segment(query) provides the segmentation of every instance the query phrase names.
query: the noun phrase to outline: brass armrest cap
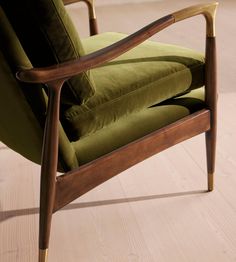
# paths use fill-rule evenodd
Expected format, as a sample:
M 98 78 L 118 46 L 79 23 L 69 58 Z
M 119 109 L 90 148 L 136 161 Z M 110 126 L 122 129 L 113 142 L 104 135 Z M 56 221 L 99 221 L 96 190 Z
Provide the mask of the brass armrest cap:
M 202 4 L 197 5 L 182 9 L 182 10 L 172 13 L 173 17 L 175 18 L 175 22 L 177 22 L 194 16 L 202 14 L 205 18 L 207 22 L 207 36 L 212 37 L 216 36 L 215 35 L 215 19 L 217 7 L 219 3 L 217 2 L 212 2 L 214 3 Z

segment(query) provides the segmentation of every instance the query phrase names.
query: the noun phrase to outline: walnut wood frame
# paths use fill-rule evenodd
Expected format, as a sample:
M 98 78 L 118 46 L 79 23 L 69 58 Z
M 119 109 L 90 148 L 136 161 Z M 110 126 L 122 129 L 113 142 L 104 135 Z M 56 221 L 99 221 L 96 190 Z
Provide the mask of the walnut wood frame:
M 49 102 L 44 134 L 41 175 L 40 209 L 39 256 L 39 262 L 45 262 L 47 258 L 47 251 L 49 242 L 52 214 L 75 199 L 107 180 L 148 157 L 189 138 L 204 132 L 206 133 L 206 141 L 208 180 L 208 191 L 213 190 L 213 177 L 215 165 L 216 133 L 217 105 L 216 72 L 215 22 L 215 14 L 218 3 L 210 3 L 212 4 L 199 5 L 184 9 L 166 16 L 152 23 L 133 34 L 114 44 L 76 60 L 45 68 L 35 68 L 18 72 L 16 77 L 22 81 L 34 83 L 42 83 L 47 84 L 49 92 Z M 204 15 L 207 23 L 206 38 L 205 95 L 206 108 L 190 115 L 129 144 L 76 169 L 57 177 L 58 147 L 58 136 L 60 93 L 63 83 L 71 77 L 79 73 L 96 67 L 115 58 L 138 45 L 156 33 L 176 22 L 200 14 Z M 88 7 L 94 9 L 93 0 L 84 0 L 88 5 Z M 76 0 L 64 0 L 65 4 L 76 2 Z M 95 26 L 93 32 L 97 31 Z M 135 150 L 135 156 L 132 154 Z

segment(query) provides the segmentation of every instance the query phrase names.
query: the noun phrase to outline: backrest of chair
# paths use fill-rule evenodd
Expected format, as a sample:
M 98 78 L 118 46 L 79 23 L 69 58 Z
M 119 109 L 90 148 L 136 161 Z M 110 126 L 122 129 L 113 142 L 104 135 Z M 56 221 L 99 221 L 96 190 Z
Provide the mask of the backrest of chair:
M 15 151 L 18 152 L 27 158 L 37 163 L 40 162 L 42 142 L 42 129 L 33 112 L 25 96 L 20 83 L 16 79 L 13 72 L 19 67 L 30 67 L 31 65 L 10 25 L 7 20 L 4 13 L 0 7 L 0 140 Z
M 0 3 L 24 50 L 33 66 L 36 67 L 42 67 L 49 66 L 75 59 L 84 55 L 84 50 L 80 38 L 72 21 L 64 6 L 62 0 L 1 0 Z M 84 72 L 72 78 L 65 83 L 62 90 L 61 103 L 63 107 L 67 107 L 73 104 L 81 104 L 88 100 L 95 92 L 95 87 L 91 73 L 89 72 Z
M 41 85 L 33 85 L 21 83 L 16 79 L 15 74 L 19 68 L 31 68 L 32 66 L 5 14 L 0 5 L 0 140 L 15 151 L 36 163 L 41 163 L 41 156 L 43 133 L 43 127 L 45 119 L 46 105 L 45 94 Z M 63 128 L 60 125 L 60 163 L 60 170 L 67 170 L 77 166 L 77 161 L 74 155 L 74 152 L 67 137 L 64 132 Z

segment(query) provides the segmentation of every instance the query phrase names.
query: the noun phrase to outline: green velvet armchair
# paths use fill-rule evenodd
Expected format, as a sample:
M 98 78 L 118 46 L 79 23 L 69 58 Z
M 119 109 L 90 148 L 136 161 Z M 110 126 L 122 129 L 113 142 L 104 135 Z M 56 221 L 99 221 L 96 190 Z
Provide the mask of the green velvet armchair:
M 88 5 L 91 37 L 80 39 L 64 6 L 77 0 L 0 0 L 0 140 L 12 149 L 41 166 L 40 217 L 39 244 L 39 262 L 46 262 L 52 215 L 67 204 L 102 183 L 139 162 L 167 148 L 201 133 L 205 132 L 206 137 L 208 184 L 208 191 L 213 191 L 213 177 L 215 164 L 217 95 L 216 82 L 215 17 L 217 3 L 197 5 L 176 12 L 157 20 L 129 36 L 119 33 L 98 33 L 94 4 L 94 0 L 83 0 Z M 145 40 L 174 23 L 196 15 L 203 15 L 206 20 L 206 55 L 187 48 Z

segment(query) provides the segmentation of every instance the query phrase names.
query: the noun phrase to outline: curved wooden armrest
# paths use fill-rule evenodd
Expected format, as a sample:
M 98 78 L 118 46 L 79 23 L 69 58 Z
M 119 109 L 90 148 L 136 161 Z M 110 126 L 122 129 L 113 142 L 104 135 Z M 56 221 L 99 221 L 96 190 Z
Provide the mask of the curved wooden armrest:
M 35 68 L 21 71 L 17 73 L 17 78 L 22 81 L 26 82 L 37 83 L 48 83 L 60 80 L 66 80 L 73 76 L 90 69 L 94 68 L 119 56 L 143 42 L 158 32 L 162 30 L 172 24 L 195 15 L 203 14 L 207 21 L 207 36 L 214 36 L 213 32 L 215 16 L 215 11 L 218 3 L 199 5 L 184 9 L 169 15 L 157 20 L 152 23 L 131 35 L 109 46 L 82 57 L 78 59 L 53 66 L 44 68 Z
M 168 15 L 152 23 L 133 34 L 107 47 L 101 49 L 92 53 L 79 58 L 75 60 L 49 67 L 41 68 L 35 68 L 21 71 L 17 73 L 17 78 L 22 81 L 34 83 L 46 83 L 61 79 L 67 79 L 71 77 L 80 73 L 99 66 L 100 65 L 117 57 L 138 45 L 153 35 L 169 25 L 174 23 L 174 18 L 172 15 Z

